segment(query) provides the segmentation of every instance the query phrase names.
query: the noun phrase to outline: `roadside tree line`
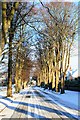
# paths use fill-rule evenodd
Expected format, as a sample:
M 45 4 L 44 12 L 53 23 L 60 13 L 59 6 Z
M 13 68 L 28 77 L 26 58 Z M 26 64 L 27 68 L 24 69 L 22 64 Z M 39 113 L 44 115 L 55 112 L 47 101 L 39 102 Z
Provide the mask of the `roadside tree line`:
M 77 9 L 75 5 L 76 4 L 64 2 L 62 3 L 56 3 L 52 2 L 47 4 L 43 4 L 41 1 L 43 8 L 40 9 L 40 16 L 43 22 L 43 28 L 42 26 L 41 30 L 37 29 L 35 30 L 39 33 L 39 37 L 37 38 L 37 42 L 38 41 L 36 46 L 38 58 L 37 60 L 38 68 L 36 69 L 39 69 L 38 76 L 38 86 L 39 86 L 43 83 L 46 85 L 43 87 L 55 90 L 57 92 L 59 92 L 61 88 L 61 94 L 63 94 L 65 92 L 64 89 L 66 73 L 69 67 L 70 63 L 70 56 L 71 48 L 76 38 L 75 36 L 77 31 L 77 25 L 78 21 L 77 14 Z
M 20 92 L 21 88 L 25 87 L 29 80 L 30 75 L 30 71 L 33 66 L 33 63 L 30 58 L 31 49 L 32 40 L 34 40 L 36 49 L 37 63 L 37 68 L 35 68 L 39 70 L 37 71 L 38 81 L 38 85 L 40 85 L 44 81 L 45 85 L 46 88 L 49 84 L 53 90 L 55 88 L 56 92 L 60 91 L 59 90 L 59 85 L 61 82 L 61 93 L 64 93 L 64 81 L 66 74 L 66 72 L 69 66 L 70 58 L 70 51 L 75 38 L 77 25 L 77 10 L 74 4 L 72 3 L 56 3 L 52 2 L 45 4 L 43 4 L 40 0 L 40 3 L 41 7 L 37 6 L 36 8 L 36 2 L 29 2 L 25 3 L 19 2 L 3 2 L 1 3 L 2 11 L 2 38 L 0 42 L 0 55 L 2 58 L 0 62 L 2 62 L 6 54 L 8 55 L 8 79 L 7 92 L 7 96 L 10 97 L 12 96 L 12 78 L 14 75 L 15 83 L 15 91 L 16 93 Z M 7 45 L 7 52 L 4 52 L 5 45 Z
M 28 3 L 22 2 L 3 2 L 1 3 L 2 13 L 2 37 L 0 43 L 0 55 L 1 59 L 0 63 L 3 63 L 3 61 L 5 57 L 6 53 L 8 55 L 7 60 L 8 58 L 8 73 L 7 90 L 7 97 L 11 97 L 12 95 L 12 79 L 16 80 L 15 81 L 15 91 L 16 93 L 20 92 L 21 89 L 24 88 L 29 80 L 30 70 L 32 66 L 32 62 L 29 55 L 31 50 L 30 49 L 31 43 L 29 41 L 33 36 L 29 33 L 32 32 L 28 30 L 27 26 L 30 21 L 31 17 L 35 14 L 33 9 L 34 7 L 34 2 L 26 2 Z M 7 46 L 6 51 L 8 52 L 4 52 L 5 50 L 5 45 Z

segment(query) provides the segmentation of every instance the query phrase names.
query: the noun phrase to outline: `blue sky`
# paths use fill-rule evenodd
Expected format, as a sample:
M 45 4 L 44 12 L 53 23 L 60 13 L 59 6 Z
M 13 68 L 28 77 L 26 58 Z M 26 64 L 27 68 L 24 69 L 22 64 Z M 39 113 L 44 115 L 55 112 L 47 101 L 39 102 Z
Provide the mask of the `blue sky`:
M 40 0 L 43 2 L 51 2 L 49 1 L 56 2 L 79 2 L 80 0 Z M 33 2 L 31 1 L 39 2 L 39 0 L 23 0 L 25 3 L 26 1 Z

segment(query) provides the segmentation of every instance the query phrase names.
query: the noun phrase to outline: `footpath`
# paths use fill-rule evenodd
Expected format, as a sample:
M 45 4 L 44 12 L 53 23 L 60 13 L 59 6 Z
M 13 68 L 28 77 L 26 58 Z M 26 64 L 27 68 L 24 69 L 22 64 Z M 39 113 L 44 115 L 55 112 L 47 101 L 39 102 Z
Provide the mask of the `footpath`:
M 12 115 L 16 108 L 18 107 L 20 101 L 21 102 L 23 100 L 24 92 L 25 91 L 29 90 L 27 89 L 29 88 L 22 90 L 21 91 L 21 92 L 17 94 L 13 92 L 13 97 L 6 97 L 6 90 L 0 90 L 0 120 L 3 118 L 7 119 L 5 118 L 11 118 Z M 14 91 L 14 90 L 13 89 L 13 91 Z M 16 101 L 18 102 L 15 102 Z M 15 103 L 16 103 L 16 104 L 15 105 Z
M 38 87 L 34 87 L 34 89 L 41 91 L 41 94 L 46 94 L 46 98 L 48 94 L 48 97 L 52 98 L 53 101 L 65 110 L 70 113 L 76 118 L 78 118 L 78 116 L 80 116 L 79 112 L 78 111 L 80 108 L 79 102 L 79 98 L 80 92 L 69 91 L 65 91 L 65 94 L 56 93 L 53 91 L 48 90 L 44 90 L 43 88 Z M 0 89 L 0 120 L 3 118 L 11 118 L 11 117 L 13 114 L 16 108 L 18 107 L 19 103 L 19 102 L 23 101 L 24 95 L 28 93 L 26 92 L 28 92 L 30 88 L 26 88 L 23 90 L 21 90 L 21 92 L 17 94 L 14 93 L 14 88 L 13 91 L 13 95 L 12 99 L 11 97 L 6 98 L 8 97 L 4 97 L 6 96 L 6 89 Z

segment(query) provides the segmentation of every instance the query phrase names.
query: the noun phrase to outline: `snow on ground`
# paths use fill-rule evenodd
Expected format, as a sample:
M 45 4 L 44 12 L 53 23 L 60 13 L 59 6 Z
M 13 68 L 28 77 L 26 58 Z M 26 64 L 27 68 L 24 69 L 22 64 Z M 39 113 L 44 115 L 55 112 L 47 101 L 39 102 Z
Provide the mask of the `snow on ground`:
M 0 86 L 0 98 L 2 98 L 6 96 L 7 92 L 7 87 L 5 86 Z M 12 93 L 14 94 L 15 89 L 13 84 L 12 86 Z
M 44 90 L 44 88 L 36 87 L 35 88 L 35 89 L 40 90 L 42 91 L 41 94 L 45 94 L 43 92 L 44 91 L 52 96 L 56 96 L 59 100 L 58 101 L 54 101 L 54 100 L 53 98 L 52 101 L 53 101 L 65 110 L 70 113 L 76 118 L 78 118 L 79 117 L 80 118 L 79 114 L 80 115 L 78 110 L 80 110 L 79 100 L 80 96 L 80 92 L 73 91 L 65 90 L 65 94 L 56 93 L 56 92 L 49 90 L 48 89 Z M 61 104 L 60 101 L 62 101 L 66 104 Z M 49 100 L 50 98 L 51 99 L 51 97 L 49 98 L 49 97 L 47 94 L 46 97 L 48 97 Z
M 55 93 L 57 92 L 52 91 L 47 89 L 47 90 L 44 91 L 51 94 L 53 94 L 57 97 L 65 101 L 66 102 L 72 103 L 73 104 L 77 106 L 79 106 L 79 100 L 80 92 L 73 91 L 65 90 L 65 94 Z M 44 90 L 42 87 L 41 90 Z M 41 89 L 39 88 L 38 88 L 36 89 Z
M 4 87 L 0 87 L 0 98 L 2 98 L 6 96 L 6 89 L 8 88 Z
M 0 120 L 2 120 L 3 116 L 6 120 L 6 118 L 11 118 L 12 115 L 14 111 L 17 107 L 18 106 L 20 101 L 22 101 L 23 96 L 27 91 L 25 93 L 25 89 L 20 91 L 21 92 L 17 94 L 15 93 L 14 92 L 15 88 L 14 90 L 14 85 L 12 90 L 13 94 L 13 97 L 12 98 L 10 97 L 7 98 L 6 96 L 7 90 L 6 92 L 7 88 L 8 87 L 0 87 Z M 16 103 L 15 105 L 15 101 L 17 101 Z M 5 114 L 4 112 L 5 110 Z M 11 109 L 8 109 L 9 108 Z
M 36 87 L 34 87 L 34 89 L 38 90 L 42 93 L 40 94 L 44 94 L 46 97 L 47 99 L 47 96 L 49 100 L 50 99 L 61 107 L 65 110 L 70 113 L 75 117 L 77 118 L 78 116 L 78 108 L 80 108 L 79 104 L 79 100 L 80 92 L 71 91 L 67 90 L 66 89 L 65 94 L 56 93 L 56 92 L 49 90 L 44 90 L 44 88 Z M 3 97 L 7 96 L 6 95 L 6 87 L 0 87 L 0 111 L 2 111 L 7 105 L 11 105 L 17 107 L 18 103 L 16 105 L 13 103 L 12 102 L 15 98 L 20 99 L 18 98 L 22 96 L 22 95 L 27 93 L 28 89 L 27 88 L 27 92 L 24 88 L 24 90 L 20 90 L 22 91 L 18 94 L 14 94 L 14 86 L 13 89 L 13 97 L 12 99 L 11 97 L 9 102 L 6 97 L 5 100 Z M 55 101 L 54 96 L 59 100 Z M 64 104 L 61 104 L 60 101 L 62 101 Z M 68 105 L 69 106 L 70 104 L 70 108 L 68 107 L 67 106 Z M 44 91 L 47 93 L 46 95 L 44 92 Z M 6 104 L 1 104 L 4 103 Z M 53 99 L 52 97 L 53 95 Z M 66 104 L 66 105 L 66 106 L 64 105 Z M 11 112 L 13 112 L 12 110 Z

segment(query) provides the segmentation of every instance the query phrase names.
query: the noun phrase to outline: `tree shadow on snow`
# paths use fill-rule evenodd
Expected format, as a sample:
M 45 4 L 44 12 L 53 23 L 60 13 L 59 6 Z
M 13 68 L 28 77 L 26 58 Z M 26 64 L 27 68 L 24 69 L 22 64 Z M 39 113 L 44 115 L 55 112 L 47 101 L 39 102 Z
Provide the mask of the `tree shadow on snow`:
M 33 104 L 25 102 L 14 101 L 9 98 L 6 98 L 4 99 L 12 103 L 17 104 L 19 103 L 19 105 L 29 106 L 30 107 L 35 108 L 35 105 L 37 109 L 46 111 L 52 113 L 56 113 L 58 115 L 64 115 L 70 118 L 74 118 L 72 115 L 66 112 L 64 112 L 60 110 L 58 110 L 48 107 L 36 104 Z M 26 115 L 30 115 L 31 117 L 35 118 L 36 115 L 36 118 L 44 118 L 44 120 L 47 118 L 43 115 L 40 115 L 33 112 L 31 112 L 21 108 L 17 108 L 13 106 L 9 105 L 5 102 L 1 102 L 0 100 L 0 103 L 4 104 L 6 107 L 12 110 L 14 110 L 20 113 L 22 113 Z M 78 117 L 77 115 L 76 117 Z M 52 103 L 52 102 L 51 101 L 51 103 Z M 76 119 L 76 118 L 75 117 L 75 119 Z

